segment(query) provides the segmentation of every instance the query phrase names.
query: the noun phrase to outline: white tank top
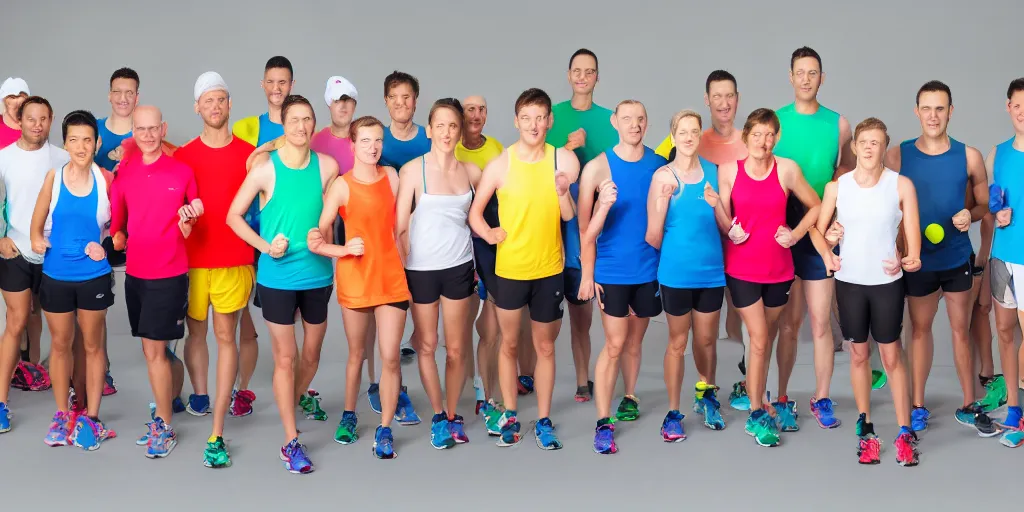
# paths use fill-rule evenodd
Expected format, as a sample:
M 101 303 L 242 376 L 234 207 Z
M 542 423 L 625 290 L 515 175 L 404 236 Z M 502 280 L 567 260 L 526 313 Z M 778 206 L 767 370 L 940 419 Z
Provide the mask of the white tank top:
M 890 283 L 902 278 L 902 271 L 894 276 L 886 274 L 883 268 L 883 261 L 894 257 L 899 225 L 903 218 L 897 185 L 899 174 L 889 169 L 884 169 L 878 181 L 872 188 L 862 188 L 854 179 L 854 172 L 850 172 L 838 178 L 837 204 L 837 221 L 844 227 L 844 234 L 840 243 L 841 269 L 834 274 L 836 279 L 847 283 L 863 285 L 878 285 Z
M 422 271 L 442 270 L 465 264 L 473 259 L 471 231 L 467 223 L 469 209 L 473 199 L 473 189 L 461 195 L 442 195 L 428 194 L 424 162 L 422 171 L 424 189 L 418 200 L 410 222 L 409 240 L 410 250 L 406 265 L 407 270 Z

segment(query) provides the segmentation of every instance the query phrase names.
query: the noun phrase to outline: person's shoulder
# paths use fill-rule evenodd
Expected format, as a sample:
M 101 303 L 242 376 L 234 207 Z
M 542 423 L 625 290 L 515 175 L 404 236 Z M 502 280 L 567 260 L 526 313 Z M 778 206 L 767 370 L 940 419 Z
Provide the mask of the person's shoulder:
M 234 136 L 228 146 L 231 150 L 236 152 L 243 153 L 247 156 L 255 150 L 255 146 L 247 141 L 239 137 Z
M 499 140 L 492 136 L 484 135 L 485 139 L 485 145 L 489 145 L 497 149 L 499 152 L 504 150 L 506 148 L 504 146 Z
M 610 117 L 614 112 L 610 109 L 596 103 L 592 103 L 591 110 L 595 115 L 605 115 L 609 117 L 609 124 L 610 122 Z
M 70 161 L 70 154 L 64 149 L 55 145 L 48 143 L 48 149 L 50 153 L 51 158 L 55 161 Z
M 554 104 L 551 109 L 553 113 L 561 112 L 572 109 L 571 100 L 566 100 L 561 102 Z

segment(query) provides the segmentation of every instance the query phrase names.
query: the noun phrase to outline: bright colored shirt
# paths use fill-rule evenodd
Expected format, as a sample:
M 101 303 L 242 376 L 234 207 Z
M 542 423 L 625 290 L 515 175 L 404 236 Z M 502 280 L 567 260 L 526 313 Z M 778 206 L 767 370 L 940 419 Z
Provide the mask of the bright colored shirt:
M 731 138 L 722 137 L 712 127 L 703 131 L 698 151 L 698 155 L 716 166 L 720 166 L 725 163 L 745 159 L 748 155 L 747 149 L 741 138 L 741 131 L 736 130 Z M 675 159 L 675 148 L 671 133 L 662 142 L 654 151 L 670 161 Z
M 272 121 L 269 116 L 269 111 L 260 115 L 244 118 L 236 122 L 232 127 L 232 131 L 235 136 L 256 147 L 283 136 L 283 125 Z M 245 217 L 246 222 L 255 230 L 259 231 L 260 214 L 258 197 L 251 205 Z
M 708 288 L 725 286 L 724 261 L 720 233 L 716 222 L 714 209 L 704 199 L 705 184 L 709 184 L 714 191 L 718 193 L 717 165 L 701 157 L 699 161 L 703 172 L 702 180 L 693 184 L 683 184 L 673 172 L 678 187 L 670 200 L 666 214 L 657 278 L 660 284 L 673 288 L 684 289 Z
M 112 268 L 106 257 L 96 262 L 87 255 L 85 249 L 89 243 L 102 243 L 103 232 L 110 217 L 110 206 L 107 194 L 107 182 L 99 165 L 93 164 L 91 171 L 92 178 L 90 190 L 85 196 L 77 196 L 67 188 L 63 175 L 65 168 L 59 168 L 55 170 L 48 216 L 43 232 L 50 245 L 44 257 L 42 271 L 52 279 L 71 282 L 82 282 L 110 274 Z
M 255 147 L 237 137 L 233 137 L 229 144 L 220 148 L 211 148 L 198 137 L 176 150 L 174 158 L 186 164 L 193 170 L 199 197 L 204 205 L 204 215 L 198 219 L 185 243 L 188 257 L 189 268 L 225 268 L 253 264 L 254 255 L 252 248 L 234 233 L 225 221 L 230 206 L 247 174 L 245 163 Z
M 1005 208 L 1011 208 L 1015 216 L 1020 212 L 1024 213 L 1024 153 L 1013 147 L 1014 137 L 996 146 L 993 169 L 993 182 L 1004 190 L 1005 197 Z M 992 250 L 992 256 L 1008 263 L 1024 264 L 1024 222 L 1013 222 L 1005 227 L 996 228 Z
M 16 142 L 21 137 L 21 133 L 20 129 L 11 128 L 0 118 L 0 150 Z
M 390 127 L 385 127 L 382 154 L 379 164 L 389 166 L 399 170 L 404 164 L 425 154 L 430 151 L 431 143 L 430 139 L 427 137 L 425 128 L 418 125 L 414 125 L 417 129 L 416 134 L 411 139 L 403 141 L 395 138 L 391 131 Z
M 504 149 L 504 146 L 497 139 L 484 135 L 484 143 L 481 147 L 474 149 L 469 149 L 464 146 L 461 139 L 457 144 L 455 150 L 455 156 L 457 160 L 464 162 L 473 163 L 483 170 L 490 161 L 499 156 Z
M 98 132 L 101 144 L 94 160 L 101 168 L 112 171 L 119 161 L 110 158 L 109 153 L 119 147 L 124 140 L 132 137 L 132 131 L 122 134 L 116 134 L 107 128 L 106 123 L 109 118 L 103 118 L 98 120 Z
M 745 171 L 744 161 L 740 160 L 731 196 L 732 210 L 734 216 L 748 235 L 748 239 L 740 244 L 724 242 L 725 272 L 733 278 L 754 283 L 767 284 L 786 282 L 794 279 L 794 265 L 791 250 L 780 246 L 774 237 L 779 227 L 785 225 L 786 215 L 787 195 L 780 182 L 777 160 L 769 173 L 761 179 L 754 179 Z
M 774 155 L 792 159 L 799 165 L 803 175 L 819 197 L 823 196 L 825 185 L 833 179 L 839 155 L 839 128 L 840 114 L 820 105 L 814 114 L 800 114 L 792 103 L 776 111 L 781 125 L 778 141 L 774 149 Z
M 555 147 L 546 143 L 544 158 L 537 162 L 523 162 L 517 156 L 514 144 L 508 151 L 508 169 L 501 187 L 496 190 L 500 225 L 507 233 L 506 239 L 497 245 L 495 274 L 506 279 L 528 281 L 552 276 L 562 272 L 564 266 L 559 202 L 555 186 Z
M 10 145 L 0 151 L 0 176 L 6 192 L 3 215 L 7 225 L 6 236 L 12 240 L 24 259 L 31 263 L 42 264 L 44 255 L 33 252 L 31 248 L 30 232 L 31 220 L 38 197 L 48 171 L 62 167 L 70 161 L 69 153 L 47 142 L 39 150 L 27 151 L 15 144 Z
M 349 137 L 340 138 L 333 135 L 330 125 L 314 134 L 311 139 L 310 147 L 314 151 L 328 155 L 335 159 L 338 164 L 339 170 L 339 176 L 345 174 L 353 167 L 354 163 L 353 144 Z
M 144 279 L 158 279 L 172 277 L 188 273 L 188 263 L 185 239 L 180 230 L 178 210 L 198 197 L 197 184 L 191 167 L 162 153 L 157 160 L 149 164 L 143 163 L 143 155 L 140 151 L 122 160 L 117 177 L 112 184 L 111 197 L 111 234 L 123 231 L 128 235 L 126 273 L 134 277 Z

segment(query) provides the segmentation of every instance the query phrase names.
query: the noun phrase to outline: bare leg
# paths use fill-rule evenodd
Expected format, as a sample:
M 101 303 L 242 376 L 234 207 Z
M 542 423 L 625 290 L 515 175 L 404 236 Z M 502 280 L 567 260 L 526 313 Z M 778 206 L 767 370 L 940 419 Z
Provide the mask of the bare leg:
M 636 385 L 639 378 L 642 354 L 642 345 L 643 339 L 649 324 L 650 319 L 631 315 L 627 317 L 629 324 L 629 329 L 624 349 L 621 368 L 624 383 L 625 395 L 636 396 Z
M 532 328 L 530 325 L 529 311 L 528 306 L 523 308 L 520 320 L 521 323 L 519 331 L 522 337 L 519 347 L 518 355 L 519 375 L 530 376 L 534 376 L 537 360 L 537 356 L 532 338 Z
M 476 327 L 480 340 L 477 349 L 477 364 L 482 382 L 483 380 L 485 398 L 490 399 L 494 397 L 496 392 L 500 392 L 498 382 L 497 356 L 498 352 L 498 329 L 496 308 L 492 300 L 485 300 L 480 316 L 476 321 Z
M 504 404 L 506 408 L 513 411 L 517 411 L 518 389 L 518 370 L 517 372 L 519 342 L 524 308 L 509 310 L 495 307 L 501 338 L 499 349 L 498 362 L 499 386 Z
M 925 388 L 932 364 L 934 350 L 932 332 L 932 325 L 937 309 L 939 296 L 937 292 L 924 297 L 908 297 L 909 310 L 912 328 L 912 406 L 924 406 Z
M 1007 387 L 1007 406 L 1020 406 L 1019 395 L 1014 388 L 1014 383 L 1018 382 L 1019 376 L 1018 351 L 1015 339 L 1015 333 L 1019 320 L 1020 310 L 1005 308 L 997 304 L 994 308 L 997 331 L 997 335 L 1001 367 Z
M 366 372 L 369 383 L 378 383 L 375 368 L 375 347 L 377 331 L 375 319 L 373 315 L 373 311 L 369 310 L 370 319 L 368 319 L 363 352 L 366 363 Z
M 258 359 L 259 349 L 257 335 L 249 308 L 246 307 L 241 310 L 241 323 L 238 353 L 238 366 L 239 390 L 245 390 L 249 389 L 250 381 L 255 371 Z
M 239 362 L 239 352 L 235 341 L 238 322 L 240 316 L 238 312 L 227 314 L 213 312 L 213 326 L 218 349 L 218 357 L 216 373 L 216 391 L 214 403 L 213 436 L 223 436 L 225 418 L 230 406 L 233 387 L 237 377 Z M 205 335 L 202 343 L 205 347 Z
M 690 329 L 692 314 L 688 313 L 681 316 L 665 314 L 669 328 L 669 341 L 666 347 L 664 362 L 664 378 L 669 401 L 669 411 L 680 410 L 681 390 L 685 367 L 684 357 Z M 697 349 L 695 349 L 695 362 Z M 610 403 L 607 411 L 610 411 Z
M 731 294 L 728 289 L 725 290 L 726 310 L 726 334 L 729 340 L 730 339 L 742 342 L 743 340 L 741 329 L 741 325 L 742 325 L 740 316 L 732 302 Z
M 438 343 L 438 317 L 440 305 L 440 300 L 429 304 L 412 304 L 412 317 L 417 335 L 413 337 L 414 347 L 418 355 L 417 359 L 422 384 L 430 402 L 434 414 L 440 414 L 444 409 L 440 379 L 435 356 Z
M 6 321 L 2 341 L 0 341 L 0 403 L 9 403 L 9 392 L 14 370 L 20 358 L 20 343 L 29 319 L 32 298 L 29 289 L 19 292 L 11 292 L 3 291 L 2 295 L 6 306 Z
M 951 329 L 955 364 L 963 395 L 963 406 L 971 404 L 976 400 L 974 391 L 975 377 L 973 372 L 972 347 L 969 334 L 970 316 L 972 306 L 969 292 L 945 293 L 945 301 Z
M 693 353 L 694 362 L 701 380 L 712 385 L 716 384 L 717 351 L 717 341 L 720 318 L 720 310 L 709 313 L 703 313 L 693 310 L 691 314 L 692 318 L 692 329 L 694 334 Z
M 590 333 L 593 317 L 593 305 L 589 300 L 586 304 L 580 305 L 569 303 L 568 309 L 569 313 L 571 333 L 571 348 L 575 370 L 577 387 L 586 386 L 589 380 L 589 366 L 591 358 L 591 342 Z
M 87 397 L 87 415 L 92 418 L 98 418 L 105 379 L 106 361 L 103 336 L 105 331 L 106 310 L 96 311 L 77 310 L 79 328 L 83 342 L 83 348 L 85 363 L 85 389 Z
M 285 436 L 285 445 L 298 437 L 296 418 L 297 393 L 295 388 L 296 374 L 296 361 L 298 357 L 298 349 L 295 337 L 295 325 L 278 324 L 267 321 L 267 326 L 270 333 L 272 350 L 274 361 L 273 386 L 275 399 L 277 403 Z
M 295 377 L 296 391 L 300 392 L 309 388 L 318 370 L 322 347 L 327 329 L 327 321 L 317 324 L 312 324 L 303 319 L 302 323 L 303 329 L 303 343 L 301 349 L 301 362 Z M 295 395 L 297 401 L 299 395 Z
M 621 318 L 602 313 L 601 316 L 606 338 L 605 345 L 599 353 L 595 367 L 595 375 L 594 398 L 598 420 L 610 418 L 612 398 L 630 328 L 629 316 Z
M 184 360 L 194 392 L 198 395 L 208 395 L 209 349 L 207 343 L 208 320 L 197 320 L 190 317 L 186 317 L 188 332 L 185 343 L 184 352 Z
M 803 291 L 806 299 L 814 343 L 814 364 L 816 379 L 816 390 L 814 398 L 819 399 L 830 397 L 830 385 L 834 370 L 835 347 L 833 338 L 831 334 L 830 320 L 831 306 L 834 295 L 834 283 L 832 278 L 803 282 Z M 867 371 L 870 377 L 870 366 Z
M 780 320 L 777 351 L 778 376 L 779 380 L 778 397 L 788 396 L 788 384 L 796 362 L 799 331 L 806 312 L 804 294 L 804 282 L 797 277 L 793 282 L 787 304 L 783 308 L 783 312 Z
M 446 409 L 449 419 L 454 419 L 460 397 L 464 388 L 467 374 L 466 359 L 465 353 L 472 354 L 471 330 L 465 320 L 469 315 L 472 302 L 470 298 L 455 300 L 441 297 L 441 312 L 444 316 L 444 325 L 446 360 L 445 382 L 446 394 Z
M 851 352 L 850 357 L 850 373 L 851 383 L 857 408 L 859 412 L 866 415 L 866 421 L 871 423 L 870 406 L 871 380 L 870 355 L 867 341 L 859 341 L 851 344 L 850 348 Z
M 173 388 L 171 364 L 167 354 L 167 341 L 142 338 L 142 346 L 146 361 L 151 388 L 156 406 L 156 417 L 163 419 L 165 424 L 170 424 L 173 414 L 172 408 Z
M 57 411 L 68 412 L 69 390 L 73 365 L 72 347 L 75 336 L 75 316 L 73 312 L 66 313 L 46 313 L 47 321 L 51 336 L 50 363 L 49 370 L 54 398 Z
M 561 326 L 561 318 L 550 323 L 532 322 L 532 337 L 536 355 L 535 374 L 535 387 L 537 396 L 538 412 L 538 418 L 542 419 L 550 417 L 556 370 L 555 365 L 555 342 Z
M 346 380 L 344 410 L 355 412 L 361 384 L 361 375 L 364 359 L 366 359 L 366 345 L 367 333 L 373 317 L 366 309 L 353 310 L 342 307 L 342 314 L 345 334 L 348 344 L 348 355 L 346 369 Z
M 28 358 L 30 362 L 36 363 L 40 363 L 41 349 L 42 319 L 42 311 L 39 302 L 38 293 L 32 298 L 32 309 L 26 327 Z
M 910 386 L 908 380 L 906 365 L 901 343 L 898 339 L 896 342 L 878 345 L 884 368 L 888 377 L 891 389 L 896 417 L 900 427 L 910 427 L 911 423 L 910 414 L 911 407 L 909 402 L 910 392 Z
M 382 362 L 380 385 L 381 404 L 382 410 L 381 425 L 389 428 L 396 412 L 401 382 L 400 357 L 400 346 L 404 332 L 407 315 L 406 311 L 392 306 L 384 305 L 375 308 L 374 313 L 377 323 L 377 330 L 380 336 L 379 342 Z

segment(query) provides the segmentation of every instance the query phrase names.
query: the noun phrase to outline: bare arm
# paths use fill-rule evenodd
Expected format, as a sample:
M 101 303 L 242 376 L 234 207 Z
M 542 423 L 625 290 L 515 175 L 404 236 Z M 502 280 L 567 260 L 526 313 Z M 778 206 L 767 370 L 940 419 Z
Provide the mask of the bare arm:
M 265 159 L 249 172 L 238 191 L 230 206 L 226 221 L 227 225 L 244 241 L 262 253 L 267 253 L 270 249 L 270 243 L 264 239 L 249 226 L 244 217 L 250 206 L 261 192 L 265 193 L 272 188 L 273 174 L 273 164 Z
M 420 188 L 422 183 L 422 175 L 419 171 L 421 157 L 403 165 L 399 174 L 399 183 L 396 204 L 396 244 L 404 260 L 408 256 L 410 248 L 409 241 L 409 231 L 414 200 L 417 192 Z
M 349 192 L 347 182 L 341 178 L 333 181 L 324 198 L 324 204 L 318 224 L 318 228 L 324 241 L 320 244 L 313 244 L 310 249 L 314 253 L 331 258 L 341 258 L 352 256 L 347 247 L 341 240 L 334 243 L 328 243 L 327 233 L 333 232 L 333 225 L 338 214 L 339 208 L 347 204 Z
M 921 248 L 921 235 L 919 211 L 916 190 L 911 180 L 905 177 L 900 176 L 898 182 L 898 189 L 903 215 L 902 226 L 903 224 L 904 249 L 906 256 L 916 260 L 920 260 Z
M 580 172 L 580 165 L 578 159 L 573 151 L 563 148 L 556 149 L 558 157 L 558 166 L 556 173 L 564 174 L 568 180 L 569 184 L 577 182 Z M 559 197 L 559 207 L 562 221 L 568 221 L 577 216 L 576 207 L 568 188 Z
M 44 229 L 46 220 L 49 214 L 49 209 L 52 197 L 52 189 L 55 176 L 55 170 L 51 169 L 46 176 L 35 205 L 31 219 L 30 230 L 30 238 L 32 250 L 39 254 L 44 254 L 48 243 L 44 236 Z
M 667 166 L 663 166 L 654 175 L 649 188 L 647 203 L 647 228 L 644 240 L 653 247 L 660 250 L 664 234 L 664 226 L 671 194 L 665 197 L 664 192 L 675 185 L 675 180 L 668 174 L 672 172 Z
M 788 161 L 786 175 L 787 187 L 790 191 L 808 210 L 797 226 L 791 229 L 794 242 L 800 240 L 804 235 L 809 235 L 816 250 L 821 254 L 829 253 L 827 245 L 821 232 L 816 229 L 815 225 L 818 221 L 819 214 L 821 207 L 821 202 L 817 194 L 804 178 L 798 166 L 793 161 Z
M 592 160 L 584 167 L 579 187 L 579 226 L 581 237 L 581 271 L 584 281 L 593 280 L 594 266 L 596 262 L 596 238 L 600 234 L 610 206 L 594 208 L 594 196 L 598 186 L 605 178 L 607 165 L 607 158 L 603 154 Z
M 733 216 L 731 202 L 731 194 L 738 170 L 738 166 L 734 163 L 727 163 L 719 167 L 718 173 L 719 187 L 719 202 L 726 216 L 727 224 L 719 226 L 723 234 L 727 234 L 731 226 Z
M 322 188 L 323 195 L 327 193 L 333 183 L 333 181 L 337 179 L 340 171 L 338 162 L 331 156 L 323 153 L 317 153 L 320 160 L 320 165 Z M 333 228 L 331 231 L 331 235 L 333 235 Z
M 828 182 L 825 187 L 820 209 L 816 223 L 816 228 L 818 232 L 825 233 L 831 224 L 836 207 L 838 185 L 836 181 Z
M 484 220 L 483 213 L 489 201 L 501 185 L 508 166 L 508 159 L 507 150 L 490 162 L 483 171 L 477 187 L 475 197 L 469 211 L 469 222 L 471 229 L 475 232 L 490 245 L 495 245 L 501 241 L 496 238 L 496 233 L 492 232 L 492 227 Z
M 839 122 L 839 161 L 833 178 L 836 179 L 844 174 L 853 170 L 856 166 L 856 157 L 853 152 L 852 147 L 852 143 L 853 133 L 849 121 L 842 115 Z
M 967 159 L 968 175 L 971 189 L 973 193 L 974 205 L 970 208 L 971 218 L 971 222 L 976 222 L 980 220 L 989 213 L 988 203 L 989 202 L 988 179 L 985 162 L 980 152 L 976 149 L 972 147 L 967 147 Z
M 276 139 L 269 141 L 258 147 L 251 153 L 247 159 L 246 166 L 247 170 L 252 170 L 259 162 L 259 156 L 270 152 L 279 149 L 284 146 L 285 140 L 283 135 Z

